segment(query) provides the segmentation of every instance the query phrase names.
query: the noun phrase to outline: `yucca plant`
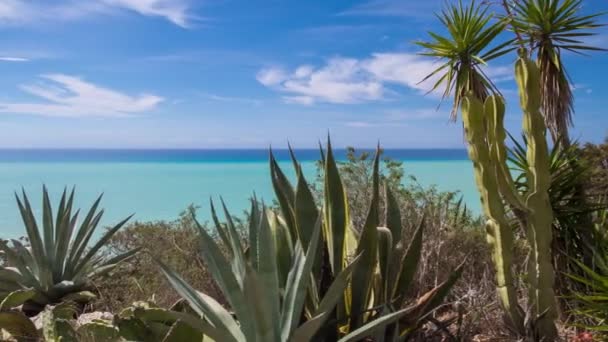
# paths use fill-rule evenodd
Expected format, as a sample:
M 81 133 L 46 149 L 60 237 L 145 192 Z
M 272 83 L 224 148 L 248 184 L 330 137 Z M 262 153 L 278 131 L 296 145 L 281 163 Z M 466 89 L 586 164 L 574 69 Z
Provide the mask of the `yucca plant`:
M 494 39 L 506 29 L 506 21 L 501 19 L 493 23 L 494 15 L 489 12 L 490 6 L 473 1 L 467 6 L 460 1 L 456 4 L 450 4 L 437 16 L 448 32 L 447 37 L 430 31 L 432 41 L 415 43 L 425 49 L 421 55 L 437 58 L 443 62 L 440 66 L 421 81 L 436 80 L 430 91 L 434 91 L 443 87 L 443 99 L 452 96 L 454 101 L 451 113 L 451 119 L 455 121 L 459 107 L 464 96 L 470 92 L 483 102 L 489 95 L 498 93 L 498 90 L 482 69 L 488 62 L 513 50 L 512 39 L 492 47 Z
M 596 50 L 605 50 L 584 43 L 583 39 L 597 34 L 591 30 L 604 26 L 597 22 L 597 18 L 604 13 L 598 13 L 587 15 L 580 14 L 584 0 L 516 0 L 508 4 L 514 14 L 512 22 L 514 28 L 530 48 L 531 53 L 536 52 L 541 79 L 541 108 L 548 128 L 555 143 L 560 139 L 565 146 L 569 145 L 568 127 L 572 125 L 572 117 L 574 110 L 574 101 L 571 84 L 567 71 L 562 59 L 562 51 L 568 51 L 580 54 L 585 51 Z
M 93 279 L 110 271 L 121 262 L 134 255 L 138 250 L 133 250 L 111 257 L 104 256 L 100 251 L 112 236 L 128 221 L 130 217 L 123 220 L 105 232 L 93 246 L 88 246 L 103 215 L 103 210 L 98 211 L 101 196 L 95 201 L 82 222 L 78 226 L 79 210 L 73 211 L 74 189 L 69 193 L 64 190 L 57 210 L 54 216 L 46 186 L 44 187 L 42 205 L 42 224 L 40 228 L 35 218 L 34 213 L 27 196 L 23 190 L 21 198 L 16 194 L 17 203 L 26 229 L 29 247 L 16 240 L 12 240 L 12 246 L 7 243 L 0 244 L 0 250 L 6 255 L 6 265 L 0 266 L 0 299 L 8 294 L 5 289 L 25 288 L 35 290 L 35 295 L 24 304 L 23 309 L 28 315 L 34 315 L 43 310 L 46 305 L 58 303 L 64 300 L 83 302 L 90 300 L 93 295 L 87 291 L 91 286 Z
M 316 276 L 312 285 L 311 298 L 306 309 L 313 311 L 321 296 L 328 293 L 328 284 L 343 268 L 353 255 L 358 255 L 360 259 L 354 271 L 352 284 L 332 313 L 332 319 L 324 330 L 329 340 L 338 339 L 341 334 L 354 331 L 384 316 L 408 307 L 408 313 L 395 322 L 375 331 L 373 336 L 380 339 L 405 338 L 419 327 L 424 318 L 440 304 L 462 272 L 462 265 L 455 270 L 445 282 L 418 298 L 408 298 L 407 294 L 414 278 L 421 252 L 424 218 L 414 234 L 407 249 L 403 247 L 401 217 L 398 204 L 389 187 L 385 185 L 386 220 L 381 221 L 380 204 L 380 174 L 379 170 L 380 148 L 376 153 L 373 163 L 371 196 L 367 217 L 362 227 L 353 227 L 346 194 L 329 140 L 327 151 L 322 153 L 324 183 L 323 208 L 317 208 L 311 191 L 293 152 L 291 154 L 297 177 L 297 184 L 293 187 L 271 153 L 271 175 L 276 197 L 281 209 L 278 222 L 292 244 L 306 244 L 310 239 L 310 224 L 315 217 L 323 217 L 323 235 L 324 253 L 313 268 Z

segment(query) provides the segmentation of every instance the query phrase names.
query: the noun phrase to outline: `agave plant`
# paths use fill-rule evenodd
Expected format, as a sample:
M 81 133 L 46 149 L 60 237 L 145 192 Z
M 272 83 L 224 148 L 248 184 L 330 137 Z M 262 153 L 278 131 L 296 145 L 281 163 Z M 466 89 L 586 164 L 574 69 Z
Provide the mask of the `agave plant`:
M 422 228 L 418 229 L 416 236 L 401 262 L 391 266 L 390 277 L 388 264 L 397 245 L 392 243 L 391 230 L 400 235 L 400 224 L 394 200 L 389 193 L 388 200 L 392 201 L 388 228 L 379 228 L 379 195 L 374 196 L 370 217 L 359 237 L 350 226 L 345 194 L 331 148 L 328 144 L 327 158 L 323 157 L 326 166 L 325 202 L 323 209 L 319 209 L 303 176 L 300 166 L 292 153 L 293 160 L 298 176 L 298 186 L 293 188 L 271 154 L 271 176 L 281 209 L 279 213 L 267 209 L 253 199 L 246 241 L 242 240 L 223 201 L 221 202 L 227 223 L 221 224 L 212 201 L 211 212 L 219 237 L 217 242 L 199 225 L 202 256 L 233 312 L 224 308 L 213 298 L 194 289 L 178 275 L 159 261 L 160 267 L 171 284 L 188 303 L 199 317 L 170 312 L 174 320 L 180 320 L 206 336 L 218 341 L 357 341 L 367 337 L 384 336 L 403 339 L 420 324 L 421 320 L 439 304 L 462 271 L 462 266 L 442 284 L 411 303 L 404 296 L 413 275 L 420 252 Z M 378 156 L 374 166 L 375 192 L 378 193 Z M 393 286 L 389 278 L 404 286 Z M 385 278 L 381 282 L 379 274 L 381 268 Z M 382 261 L 378 261 L 378 253 L 384 256 Z
M 29 201 L 24 191 L 21 198 L 16 195 L 18 206 L 26 229 L 29 245 L 27 247 L 17 240 L 12 240 L 12 247 L 7 243 L 0 243 L 0 250 L 6 255 L 6 265 L 0 267 L 0 298 L 6 296 L 10 290 L 23 288 L 35 290 L 35 295 L 26 302 L 22 309 L 29 315 L 35 315 L 43 309 L 45 305 L 58 303 L 65 299 L 78 302 L 88 301 L 93 295 L 88 291 L 94 278 L 109 272 L 121 262 L 134 255 L 138 250 L 134 250 L 108 258 L 102 255 L 100 251 L 112 236 L 127 222 L 130 217 L 126 218 L 104 233 L 94 245 L 89 248 L 89 243 L 103 215 L 103 210 L 98 211 L 101 195 L 94 203 L 78 227 L 79 210 L 73 212 L 74 189 L 69 194 L 64 189 L 56 214 L 53 213 L 47 189 L 43 187 L 42 216 L 42 225 L 40 230 Z
M 293 187 L 271 154 L 271 175 L 276 197 L 282 210 L 278 222 L 291 244 L 309 244 L 311 231 L 310 227 L 312 220 L 319 217 L 323 219 L 324 258 L 317 258 L 317 265 L 313 266 L 315 277 L 306 310 L 314 311 L 322 295 L 329 293 L 328 283 L 343 269 L 349 259 L 356 254 L 359 258 L 358 264 L 353 273 L 352 285 L 338 304 L 326 329 L 330 340 L 338 339 L 344 332 L 353 332 L 383 317 L 407 308 L 399 320 L 375 330 L 373 336 L 380 339 L 405 338 L 417 328 L 426 316 L 440 304 L 462 272 L 462 265 L 455 270 L 445 282 L 418 298 L 408 298 L 407 293 L 411 286 L 420 258 L 423 235 L 424 218 L 414 234 L 407 249 L 403 250 L 401 216 L 397 202 L 387 185 L 385 194 L 386 212 L 383 224 L 380 213 L 380 174 L 379 170 L 380 148 L 376 153 L 373 164 L 371 198 L 367 217 L 362 227 L 353 227 L 349 213 L 346 192 L 328 139 L 328 151 L 321 154 L 324 167 L 324 196 L 322 209 L 318 209 L 299 164 L 292 151 L 291 155 L 297 178 L 297 185 Z
M 602 26 L 596 20 L 602 13 L 584 15 L 580 13 L 583 4 L 583 0 L 520 0 L 510 2 L 509 9 L 514 14 L 512 23 L 515 30 L 530 47 L 531 52 L 536 52 L 541 76 L 541 104 L 546 124 L 550 131 L 554 142 L 561 140 L 565 145 L 569 145 L 568 129 L 572 124 L 573 107 L 574 103 L 571 85 L 566 69 L 561 57 L 563 51 L 578 53 L 591 50 L 605 50 L 585 44 L 582 39 L 597 34 L 591 31 Z
M 313 228 L 310 242 L 305 253 L 302 244 L 298 243 L 293 247 L 293 259 L 285 282 L 280 282 L 277 248 L 277 232 L 273 230 L 265 208 L 258 209 L 257 204 L 253 200 L 249 232 L 248 249 L 243 248 L 241 241 L 228 212 L 225 208 L 227 224 L 217 226 L 218 232 L 228 243 L 229 257 L 223 254 L 219 246 L 202 226 L 198 225 L 201 238 L 201 253 L 222 292 L 234 311 L 234 315 L 208 295 L 198 292 L 165 265 L 159 262 L 163 272 L 171 284 L 201 318 L 197 319 L 174 312 L 170 314 L 216 341 L 310 341 L 320 329 L 337 303 L 341 299 L 359 259 L 353 259 L 340 273 L 331 285 L 327 294 L 321 300 L 315 312 L 305 312 L 304 308 L 321 234 L 321 221 L 317 220 Z M 366 327 L 366 329 L 374 329 L 398 319 L 406 311 L 402 311 Z M 351 340 L 352 336 L 344 336 L 344 341 Z
M 443 86 L 443 99 L 453 95 L 454 101 L 451 113 L 451 119 L 456 120 L 458 109 L 463 98 L 468 92 L 472 92 L 476 97 L 483 101 L 489 94 L 498 93 L 497 89 L 482 69 L 489 61 L 499 57 L 513 50 L 511 39 L 491 48 L 494 39 L 506 28 L 506 21 L 490 22 L 495 17 L 489 12 L 489 6 L 472 1 L 470 5 L 464 6 L 460 0 L 457 5 L 451 4 L 437 16 L 448 31 L 449 36 L 443 36 L 433 32 L 428 32 L 433 41 L 415 43 L 426 49 L 421 55 L 437 58 L 445 62 L 422 80 L 422 82 L 433 79 L 435 82 L 431 89 L 433 92 Z

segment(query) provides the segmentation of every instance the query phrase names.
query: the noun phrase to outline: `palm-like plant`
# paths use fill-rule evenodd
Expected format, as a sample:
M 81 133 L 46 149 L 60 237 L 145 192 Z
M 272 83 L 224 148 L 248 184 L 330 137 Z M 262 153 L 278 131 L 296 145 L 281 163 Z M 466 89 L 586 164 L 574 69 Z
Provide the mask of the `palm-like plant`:
M 126 218 L 110 229 L 89 249 L 89 243 L 103 215 L 103 210 L 98 211 L 101 195 L 94 203 L 78 227 L 79 210 L 73 211 L 74 190 L 69 193 L 64 190 L 54 219 L 47 188 L 43 188 L 42 214 L 42 225 L 40 230 L 29 201 L 24 191 L 21 198 L 16 195 L 18 205 L 26 230 L 29 243 L 27 247 L 17 240 L 12 240 L 12 247 L 7 243 L 0 243 L 0 250 L 6 255 L 6 265 L 0 267 L 0 298 L 6 296 L 10 291 L 21 288 L 32 288 L 36 293 L 24 306 L 24 311 L 28 314 L 37 314 L 48 304 L 57 303 L 67 298 L 74 300 L 85 300 L 92 295 L 84 291 L 89 288 L 93 279 L 110 271 L 119 263 L 134 255 L 138 250 L 134 250 L 108 258 L 102 255 L 100 251 L 112 236 L 127 222 L 130 217 Z
M 498 93 L 497 89 L 481 68 L 490 61 L 515 49 L 511 46 L 512 40 L 504 42 L 492 48 L 489 48 L 494 40 L 506 27 L 506 21 L 491 22 L 494 16 L 489 12 L 489 6 L 476 4 L 474 0 L 469 6 L 464 6 L 460 0 L 458 5 L 451 5 L 438 14 L 438 18 L 448 31 L 449 36 L 444 36 L 431 32 L 432 41 L 426 42 L 417 42 L 416 44 L 426 49 L 420 54 L 441 59 L 444 63 L 424 78 L 422 82 L 429 80 L 435 81 L 430 91 L 435 91 L 443 85 L 443 99 L 453 95 L 454 101 L 451 113 L 451 119 L 456 121 L 456 115 L 462 99 L 467 93 L 471 92 L 483 102 L 489 94 Z
M 532 52 L 536 52 L 541 78 L 541 106 L 546 124 L 550 131 L 554 142 L 561 139 L 567 147 L 569 143 L 568 129 L 572 124 L 573 107 L 574 103 L 571 85 L 565 66 L 562 60 L 562 54 L 564 50 L 580 54 L 584 51 L 593 50 L 604 50 L 586 44 L 582 39 L 596 34 L 590 30 L 603 26 L 595 20 L 604 13 L 585 15 L 579 13 L 583 0 L 520 0 L 510 2 L 509 9 L 514 14 L 512 22 L 514 28 L 530 48 Z

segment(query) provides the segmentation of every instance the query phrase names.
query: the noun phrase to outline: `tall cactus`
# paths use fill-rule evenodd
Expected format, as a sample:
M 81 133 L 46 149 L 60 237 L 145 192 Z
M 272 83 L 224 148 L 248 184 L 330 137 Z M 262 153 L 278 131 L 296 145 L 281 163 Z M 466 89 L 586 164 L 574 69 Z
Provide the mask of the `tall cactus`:
M 514 331 L 523 332 L 524 322 L 523 313 L 517 301 L 517 297 L 514 285 L 512 270 L 513 250 L 513 235 L 505 214 L 504 206 L 499 194 L 497 179 L 497 169 L 490 152 L 490 147 L 487 142 L 486 137 L 488 132 L 484 118 L 484 106 L 480 100 L 472 96 L 467 96 L 462 103 L 462 115 L 468 142 L 469 157 L 473 161 L 477 186 L 481 196 L 482 207 L 488 219 L 486 223 L 487 240 L 492 249 L 492 257 L 496 270 L 497 291 L 503 308 L 507 315 L 507 322 Z M 486 101 L 492 103 L 497 97 L 493 96 Z
M 543 337 L 549 341 L 558 336 L 554 322 L 557 315 L 556 302 L 553 288 L 554 280 L 554 273 L 551 261 L 551 250 L 553 214 L 548 192 L 551 179 L 549 154 L 546 139 L 546 129 L 540 110 L 540 82 L 539 70 L 536 64 L 522 55 L 516 63 L 516 79 L 518 84 L 521 106 L 524 113 L 523 130 L 528 141 L 527 158 L 528 162 L 527 179 L 530 191 L 526 198 L 526 205 L 529 209 L 528 220 L 527 236 L 532 252 L 529 260 L 528 271 L 530 285 L 529 298 L 533 308 L 532 312 L 537 320 L 535 325 Z
M 509 324 L 517 332 L 522 335 L 526 334 L 523 313 L 518 303 L 512 271 L 513 259 L 513 234 L 505 208 L 505 202 L 518 213 L 518 217 L 525 228 L 530 247 L 528 270 L 530 318 L 534 321 L 534 334 L 545 341 L 553 341 L 557 335 L 554 321 L 557 315 L 553 288 L 554 272 L 552 268 L 550 247 L 553 215 L 548 195 L 550 178 L 548 149 L 545 136 L 546 131 L 540 111 L 539 74 L 538 67 L 522 53 L 516 64 L 515 70 L 523 113 L 523 129 L 529 143 L 527 152 L 529 193 L 519 194 L 513 185 L 513 181 L 507 165 L 507 150 L 504 142 L 506 134 L 503 123 L 505 110 L 504 101 L 498 96 L 491 96 L 483 103 L 473 95 L 466 96 L 462 104 L 462 113 L 468 145 L 469 156 L 473 162 L 476 181 L 484 211 L 488 219 L 486 225 L 488 242 L 492 248 L 493 261 L 496 268 L 497 290 Z

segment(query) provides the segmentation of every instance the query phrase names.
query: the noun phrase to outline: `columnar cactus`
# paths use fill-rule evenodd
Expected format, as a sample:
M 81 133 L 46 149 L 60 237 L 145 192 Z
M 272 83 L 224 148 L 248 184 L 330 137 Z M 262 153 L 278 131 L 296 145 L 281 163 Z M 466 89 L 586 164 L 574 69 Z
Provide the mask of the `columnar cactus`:
M 540 93 L 539 70 L 536 64 L 525 57 L 520 57 L 516 64 L 516 78 L 519 90 L 521 106 L 524 113 L 523 130 L 528 141 L 527 158 L 528 162 L 527 179 L 530 191 L 525 200 L 526 207 L 529 208 L 527 235 L 532 250 L 528 268 L 530 286 L 529 299 L 533 309 L 533 313 L 537 321 L 535 325 L 546 339 L 551 340 L 555 338 L 557 334 L 554 322 L 557 315 L 556 302 L 553 288 L 554 278 L 554 273 L 551 261 L 551 250 L 553 214 L 548 192 L 550 186 L 551 176 L 549 168 L 550 162 L 546 138 L 546 128 L 540 110 Z
M 523 313 L 517 302 L 517 295 L 515 290 L 512 271 L 513 247 L 513 235 L 505 214 L 505 210 L 499 192 L 497 180 L 497 163 L 493 161 L 486 138 L 488 132 L 484 118 L 484 106 L 478 98 L 471 96 L 466 96 L 462 104 L 462 115 L 468 143 L 469 156 L 473 162 L 474 166 L 476 183 L 481 196 L 482 207 L 488 219 L 486 223 L 487 240 L 492 248 L 492 257 L 496 270 L 497 291 L 502 305 L 507 315 L 507 322 L 515 331 L 523 332 L 524 322 Z M 494 96 L 487 99 L 487 103 L 501 102 Z
M 503 99 L 495 95 L 490 97 L 483 103 L 473 95 L 466 96 L 462 104 L 462 113 L 468 145 L 469 156 L 474 164 L 475 176 L 484 211 L 488 219 L 486 225 L 488 242 L 491 246 L 496 269 L 497 289 L 502 304 L 510 324 L 514 330 L 523 335 L 525 331 L 523 313 L 518 304 L 512 272 L 513 246 L 513 232 L 506 215 L 505 202 L 518 213 L 518 217 L 525 228 L 531 251 L 528 268 L 530 317 L 534 322 L 534 333 L 547 341 L 555 340 L 557 334 L 554 322 L 556 315 L 555 295 L 553 290 L 554 272 L 552 268 L 550 244 L 553 215 L 548 195 L 550 178 L 548 149 L 545 136 L 546 130 L 540 110 L 539 71 L 537 65 L 522 54 L 515 69 L 523 115 L 523 130 L 528 140 L 527 158 L 528 162 L 527 179 L 530 191 L 524 195 L 516 192 L 507 163 L 507 149 L 504 142 L 506 135 L 503 123 L 505 109 Z

